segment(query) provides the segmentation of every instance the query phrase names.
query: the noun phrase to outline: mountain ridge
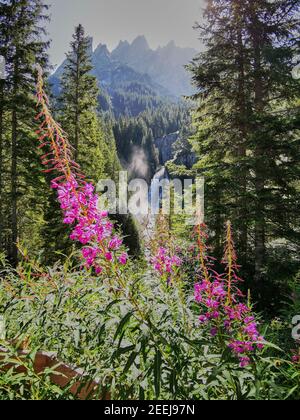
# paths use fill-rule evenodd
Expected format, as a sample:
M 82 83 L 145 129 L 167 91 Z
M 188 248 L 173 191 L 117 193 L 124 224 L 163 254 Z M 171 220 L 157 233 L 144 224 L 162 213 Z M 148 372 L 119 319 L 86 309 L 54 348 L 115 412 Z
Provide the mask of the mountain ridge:
M 195 49 L 187 47 L 178 47 L 172 39 L 167 45 L 159 47 L 155 49 L 151 49 L 144 35 L 141 35 L 134 39 L 131 44 L 127 41 L 120 41 L 118 45 L 111 53 L 111 57 L 133 68 L 140 73 L 147 73 L 154 81 L 168 90 L 173 95 L 177 97 L 184 95 L 190 95 L 193 91 L 190 81 L 190 77 L 184 66 L 188 64 L 197 53 Z
M 193 92 L 189 75 L 184 67 L 197 53 L 194 49 L 177 47 L 174 41 L 170 41 L 166 46 L 159 47 L 155 50 L 151 49 L 145 36 L 141 35 L 134 39 L 132 43 L 121 40 L 115 49 L 110 51 L 106 44 L 100 43 L 93 50 L 93 38 L 89 37 L 89 44 L 88 48 L 93 66 L 92 74 L 97 78 L 101 92 L 100 105 L 105 110 L 111 110 L 117 115 L 137 115 L 150 107 L 155 107 L 166 101 L 177 102 L 182 95 L 189 95 Z M 60 90 L 60 81 L 66 63 L 66 59 L 57 69 L 50 79 L 54 95 L 58 95 Z

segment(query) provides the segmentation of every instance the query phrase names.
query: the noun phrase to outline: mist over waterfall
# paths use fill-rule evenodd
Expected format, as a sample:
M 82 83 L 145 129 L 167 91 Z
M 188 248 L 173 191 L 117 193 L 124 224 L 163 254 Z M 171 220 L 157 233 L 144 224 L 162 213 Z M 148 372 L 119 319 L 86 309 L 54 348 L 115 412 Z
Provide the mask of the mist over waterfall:
M 129 174 L 129 178 L 139 178 L 144 179 L 148 181 L 150 179 L 151 175 L 151 171 L 148 159 L 147 158 L 145 151 L 140 147 L 136 146 L 134 146 L 132 152 L 131 158 L 129 163 L 126 169 L 127 169 Z

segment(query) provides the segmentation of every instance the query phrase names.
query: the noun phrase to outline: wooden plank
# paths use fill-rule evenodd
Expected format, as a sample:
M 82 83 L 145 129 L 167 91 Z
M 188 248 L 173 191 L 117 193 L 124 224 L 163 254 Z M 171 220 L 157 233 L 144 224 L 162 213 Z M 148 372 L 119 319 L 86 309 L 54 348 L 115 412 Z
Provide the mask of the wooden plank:
M 74 381 L 74 382 L 69 391 L 80 400 L 85 400 L 88 398 L 92 398 L 98 394 L 101 384 L 99 380 L 88 380 L 88 377 L 82 369 L 74 368 L 57 360 L 56 355 L 53 353 L 42 352 L 37 352 L 34 362 L 34 370 L 38 375 L 48 368 L 52 369 L 55 368 L 55 373 L 50 375 L 51 382 L 63 389 L 69 385 Z M 16 359 L 16 363 L 6 364 L 0 367 L 0 370 L 6 371 L 14 367 L 17 373 L 26 373 L 26 367 L 17 364 L 19 363 Z M 9 351 L 1 346 L 0 348 L 0 363 L 5 360 L 5 355 Z M 21 350 L 18 353 L 20 357 L 26 358 L 30 352 Z M 110 395 L 107 393 L 96 399 L 110 400 Z

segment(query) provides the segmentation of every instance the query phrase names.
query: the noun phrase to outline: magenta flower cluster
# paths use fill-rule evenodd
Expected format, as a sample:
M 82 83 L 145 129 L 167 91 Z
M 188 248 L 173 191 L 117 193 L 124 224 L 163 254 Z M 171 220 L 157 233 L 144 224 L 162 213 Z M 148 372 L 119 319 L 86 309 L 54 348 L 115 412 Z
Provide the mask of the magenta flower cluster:
M 49 109 L 49 102 L 44 90 L 42 72 L 40 68 L 38 72 L 37 98 L 41 111 L 36 119 L 41 121 L 38 132 L 40 145 L 39 149 L 47 148 L 47 153 L 42 156 L 42 162 L 47 168 L 44 173 L 56 173 L 57 177 L 51 182 L 51 187 L 57 191 L 59 203 L 63 212 L 63 219 L 64 223 L 72 226 L 71 239 L 80 243 L 83 247 L 81 251 L 85 267 L 94 269 L 97 274 L 101 274 L 104 268 L 116 263 L 118 267 L 127 264 L 128 256 L 122 245 L 122 241 L 114 232 L 114 227 L 108 217 L 108 213 L 100 211 L 97 206 L 98 202 L 98 197 L 95 193 L 93 185 L 87 182 L 79 166 L 73 159 L 73 149 L 68 141 L 67 136 L 53 118 Z
M 203 312 L 199 318 L 201 324 L 209 326 L 212 337 L 218 336 L 231 350 L 238 357 L 241 367 L 247 367 L 251 362 L 251 356 L 257 349 L 261 350 L 264 345 L 264 340 L 258 331 L 258 325 L 249 306 L 239 302 L 239 298 L 243 295 L 238 286 L 240 279 L 236 273 L 238 268 L 236 254 L 235 252 L 230 223 L 228 221 L 227 228 L 227 235 L 225 253 L 223 261 L 227 272 L 221 275 L 214 270 L 212 261 L 214 260 L 207 255 L 207 250 L 206 241 L 207 237 L 205 225 L 197 227 L 198 238 L 199 258 L 201 269 L 201 281 L 195 284 L 194 289 L 194 293 L 195 301 L 200 304 Z
M 166 275 L 174 274 L 175 270 L 182 265 L 182 260 L 177 256 L 176 255 L 170 256 L 168 251 L 167 250 L 167 249 L 161 247 L 158 251 L 156 256 L 154 256 L 151 260 L 154 270 L 156 270 L 161 276 Z
M 300 351 L 297 352 L 295 349 L 294 354 L 292 357 L 292 362 L 296 364 L 300 364 Z
M 63 211 L 65 224 L 74 225 L 70 238 L 75 241 L 79 242 L 85 246 L 82 250 L 82 256 L 84 260 L 84 265 L 88 268 L 94 268 L 96 273 L 101 274 L 103 262 L 113 262 L 117 261 L 122 265 L 126 265 L 128 256 L 125 252 L 118 253 L 122 246 L 122 240 L 113 234 L 113 225 L 108 218 L 108 213 L 99 211 L 97 207 L 98 197 L 95 193 L 93 185 L 85 182 L 81 188 L 73 175 L 64 183 L 59 184 L 55 181 L 52 181 L 51 185 L 53 189 L 57 189 L 58 196 L 58 200 Z
M 258 331 L 258 326 L 254 318 L 251 313 L 251 309 L 246 305 L 241 303 L 237 303 L 234 297 L 232 303 L 228 303 L 228 294 L 226 290 L 226 284 L 217 275 L 217 279 L 211 282 L 207 280 L 203 280 L 202 282 L 195 285 L 195 301 L 201 305 L 205 312 L 199 318 L 200 323 L 211 326 L 210 332 L 212 336 L 220 335 L 228 338 L 228 346 L 239 359 L 241 368 L 249 365 L 251 361 L 249 354 L 254 352 L 257 349 L 263 349 L 263 340 Z

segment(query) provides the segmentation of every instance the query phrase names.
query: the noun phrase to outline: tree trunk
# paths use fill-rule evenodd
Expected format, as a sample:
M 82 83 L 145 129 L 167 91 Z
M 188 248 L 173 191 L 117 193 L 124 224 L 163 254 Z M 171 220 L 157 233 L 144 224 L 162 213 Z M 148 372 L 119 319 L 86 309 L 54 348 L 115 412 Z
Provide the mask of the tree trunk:
M 256 200 L 255 227 L 255 281 L 260 282 L 263 276 L 263 270 L 265 265 L 266 251 L 266 235 L 265 231 L 266 227 L 264 209 L 264 192 L 265 188 L 264 163 L 264 151 L 261 143 L 262 139 L 260 138 L 256 138 L 255 157 L 255 186 Z M 255 9 L 255 1 L 252 4 L 252 31 L 251 31 L 254 55 L 254 78 L 255 100 L 255 114 L 258 115 L 262 113 L 264 109 L 264 85 L 262 77 L 262 60 L 261 53 L 263 45 L 263 36 L 261 32 L 260 23 L 257 17 Z M 259 125 L 257 123 L 253 129 L 254 131 L 261 132 Z
M 238 242 L 239 254 L 243 265 L 247 265 L 248 237 L 248 228 L 247 217 L 248 211 L 246 199 L 247 189 L 247 168 L 245 168 L 245 161 L 247 154 L 247 148 L 246 144 L 248 135 L 248 129 L 247 124 L 248 116 L 246 99 L 245 80 L 245 55 L 242 31 L 242 21 L 243 12 L 239 1 L 235 1 L 235 10 L 236 20 L 238 25 L 237 30 L 238 60 L 238 88 L 237 107 L 239 111 L 239 118 L 237 122 L 240 137 L 237 154 L 241 169 L 239 179 L 240 193 L 237 202 L 237 209 L 239 225 L 237 228 L 239 233 L 238 238 Z
M 4 106 L 3 102 L 4 96 L 3 92 L 4 90 L 4 81 L 0 79 L 0 251 L 3 251 L 3 230 L 4 226 L 3 219 L 3 174 L 4 170 L 3 165 L 3 122 Z
M 18 211 L 17 190 L 17 167 L 18 153 L 17 149 L 18 143 L 18 127 L 17 104 L 16 104 L 18 85 L 18 58 L 15 59 L 14 71 L 13 102 L 12 118 L 11 125 L 12 123 L 11 144 L 11 210 L 11 245 L 10 258 L 13 265 L 16 266 L 18 262 L 18 250 L 17 246 L 18 236 L 18 220 L 17 215 Z M 16 54 L 17 57 L 17 51 Z
M 224 233 L 224 218 L 222 217 L 221 206 L 221 195 L 219 187 L 215 192 L 216 207 L 215 210 L 215 241 L 214 241 L 216 245 L 215 250 L 215 254 L 218 261 L 221 261 L 223 256 L 224 250 L 224 241 L 223 237 Z

